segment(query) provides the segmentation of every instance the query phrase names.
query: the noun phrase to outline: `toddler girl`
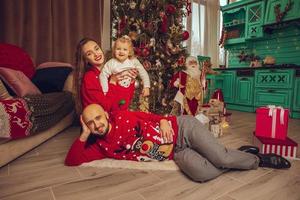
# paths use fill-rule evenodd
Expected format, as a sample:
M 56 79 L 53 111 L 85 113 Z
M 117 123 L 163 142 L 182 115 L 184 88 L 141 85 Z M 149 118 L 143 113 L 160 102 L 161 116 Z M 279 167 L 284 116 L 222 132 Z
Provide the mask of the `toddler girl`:
M 133 45 L 130 38 L 127 36 L 122 36 L 115 41 L 112 51 L 113 58 L 108 61 L 104 66 L 99 77 L 103 92 L 106 94 L 109 89 L 108 84 L 108 80 L 111 75 L 130 69 L 137 69 L 141 78 L 143 82 L 143 87 L 142 94 L 144 97 L 149 96 L 150 81 L 149 76 L 147 72 L 139 61 L 134 55 Z M 131 77 L 127 77 L 121 80 L 123 81 L 118 81 L 118 85 L 127 88 L 133 83 L 133 79 Z

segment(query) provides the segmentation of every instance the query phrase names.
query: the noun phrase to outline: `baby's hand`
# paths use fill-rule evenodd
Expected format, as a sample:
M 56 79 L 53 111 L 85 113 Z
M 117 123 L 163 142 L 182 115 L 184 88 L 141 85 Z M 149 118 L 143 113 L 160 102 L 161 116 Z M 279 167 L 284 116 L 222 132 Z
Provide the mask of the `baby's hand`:
M 145 97 L 149 96 L 150 94 L 150 89 L 148 88 L 143 88 L 142 92 L 142 96 Z

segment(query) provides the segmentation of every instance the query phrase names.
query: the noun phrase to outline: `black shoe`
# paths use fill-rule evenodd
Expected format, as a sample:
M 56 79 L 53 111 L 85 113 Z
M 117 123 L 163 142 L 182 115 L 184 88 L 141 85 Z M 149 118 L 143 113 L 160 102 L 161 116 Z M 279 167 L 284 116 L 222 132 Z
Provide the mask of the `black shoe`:
M 242 146 L 238 148 L 238 150 L 248 153 L 254 154 L 255 155 L 259 153 L 259 148 L 255 146 L 245 145 L 246 146 Z
M 257 154 L 260 160 L 259 166 L 261 167 L 265 167 L 277 169 L 286 169 L 291 167 L 291 166 L 290 162 L 281 156 L 271 153 L 269 154 Z

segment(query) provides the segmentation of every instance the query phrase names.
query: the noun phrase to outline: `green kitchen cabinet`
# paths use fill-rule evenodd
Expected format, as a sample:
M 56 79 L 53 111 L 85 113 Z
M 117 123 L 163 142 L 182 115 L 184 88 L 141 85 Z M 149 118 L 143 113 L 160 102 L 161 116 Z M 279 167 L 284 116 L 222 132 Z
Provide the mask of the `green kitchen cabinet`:
M 237 75 L 236 79 L 236 83 L 235 88 L 236 88 L 235 93 L 235 103 L 241 105 L 253 106 L 253 97 L 254 81 L 254 77 L 252 76 L 241 76 Z
M 275 7 L 278 6 L 281 14 L 282 13 L 283 13 L 285 9 L 289 2 L 291 2 L 291 6 L 290 8 L 282 18 L 280 22 L 288 21 L 291 20 L 295 19 L 300 18 L 300 11 L 299 13 L 300 5 L 300 0 L 268 0 L 267 3 L 266 7 L 266 11 L 264 23 L 266 25 L 277 23 L 276 18 Z
M 300 69 L 297 69 L 296 72 L 296 76 L 294 88 L 294 94 L 292 110 L 292 117 L 299 118 L 300 118 Z
M 236 73 L 235 71 L 223 70 L 224 71 L 220 71 L 220 74 L 215 76 L 215 88 L 217 89 L 221 89 L 222 91 L 225 103 L 233 103 L 234 101 L 235 89 L 234 91 L 235 85 Z
M 255 70 L 255 83 L 254 102 L 254 106 L 256 107 L 270 105 L 282 106 L 286 108 L 290 108 L 292 104 L 292 100 L 293 92 L 292 88 L 294 83 L 294 70 L 286 69 L 276 69 L 272 68 L 274 69 Z
M 263 26 L 264 12 L 264 5 L 265 5 L 264 1 L 263 1 L 247 5 L 246 20 L 246 39 L 251 39 L 258 38 L 263 36 L 263 29 L 262 24 Z

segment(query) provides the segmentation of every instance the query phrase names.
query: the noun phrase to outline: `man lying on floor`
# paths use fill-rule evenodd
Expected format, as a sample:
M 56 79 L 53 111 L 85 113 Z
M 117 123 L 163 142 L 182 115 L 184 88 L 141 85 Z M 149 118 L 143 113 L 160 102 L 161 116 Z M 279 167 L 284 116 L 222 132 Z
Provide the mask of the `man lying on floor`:
M 195 181 L 203 182 L 215 178 L 230 169 L 242 169 L 244 170 L 255 169 L 259 166 L 279 169 L 291 167 L 289 161 L 280 156 L 273 154 L 259 154 L 257 148 L 250 146 L 242 146 L 239 150 L 229 149 L 220 144 L 207 129 L 194 117 L 187 115 L 177 117 L 173 116 L 165 117 L 150 113 L 139 112 L 121 111 L 114 113 L 110 116 L 103 109 L 100 105 L 95 104 L 91 104 L 84 109 L 80 118 L 82 126 L 82 131 L 80 137 L 74 142 L 69 151 L 65 160 L 65 164 L 71 166 L 79 165 L 85 162 L 107 158 L 111 158 L 123 160 L 146 161 L 156 160 L 160 161 L 173 159 L 182 171 L 190 178 Z

